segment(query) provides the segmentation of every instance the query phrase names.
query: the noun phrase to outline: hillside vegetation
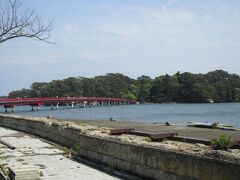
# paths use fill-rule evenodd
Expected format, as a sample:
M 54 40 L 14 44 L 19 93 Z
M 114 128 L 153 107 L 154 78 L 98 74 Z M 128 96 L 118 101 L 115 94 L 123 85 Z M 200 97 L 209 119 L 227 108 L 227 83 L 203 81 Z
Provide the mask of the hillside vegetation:
M 40 82 L 34 82 L 30 89 L 24 89 L 10 92 L 8 96 L 12 98 L 17 97 L 49 97 L 80 96 L 109 97 L 127 98 L 134 99 L 143 102 L 165 103 L 170 102 L 193 103 L 216 102 L 240 102 L 240 79 L 239 75 L 233 74 L 229 74 L 228 72 L 221 70 L 217 70 L 204 74 L 195 74 L 187 72 L 182 73 L 178 72 L 173 75 L 162 75 L 153 79 L 148 76 L 140 76 L 136 80 L 122 74 L 116 73 L 117 74 L 109 73 L 103 76 L 97 76 L 93 78 L 73 77 L 61 80 L 54 80 L 50 83 Z

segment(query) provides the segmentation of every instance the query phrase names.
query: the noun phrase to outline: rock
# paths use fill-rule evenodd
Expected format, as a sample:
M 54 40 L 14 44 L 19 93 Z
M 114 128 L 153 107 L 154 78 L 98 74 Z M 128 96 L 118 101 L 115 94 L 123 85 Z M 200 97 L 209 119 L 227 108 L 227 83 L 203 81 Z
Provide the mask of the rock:
M 206 147 L 206 145 L 198 143 L 196 143 L 195 146 L 200 147 Z

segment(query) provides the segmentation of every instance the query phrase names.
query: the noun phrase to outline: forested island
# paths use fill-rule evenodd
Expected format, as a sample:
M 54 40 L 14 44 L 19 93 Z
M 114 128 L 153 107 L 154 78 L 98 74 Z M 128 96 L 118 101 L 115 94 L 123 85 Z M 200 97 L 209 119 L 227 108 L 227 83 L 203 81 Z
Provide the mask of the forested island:
M 167 103 L 173 102 L 180 103 L 195 103 L 218 102 L 240 102 L 240 77 L 236 74 L 229 74 L 228 72 L 221 70 L 217 70 L 203 74 L 195 74 L 187 72 L 182 73 L 178 72 L 173 75 L 162 75 L 153 79 L 148 76 L 143 75 L 135 79 L 129 77 L 118 73 L 109 73 L 105 75 L 92 78 L 78 77 L 71 77 L 61 80 L 54 80 L 48 83 L 44 82 L 35 82 L 32 84 L 30 89 L 24 89 L 10 92 L 8 97 L 12 98 L 21 97 L 54 97 L 77 96 L 108 97 L 127 98 L 136 100 L 140 102 Z

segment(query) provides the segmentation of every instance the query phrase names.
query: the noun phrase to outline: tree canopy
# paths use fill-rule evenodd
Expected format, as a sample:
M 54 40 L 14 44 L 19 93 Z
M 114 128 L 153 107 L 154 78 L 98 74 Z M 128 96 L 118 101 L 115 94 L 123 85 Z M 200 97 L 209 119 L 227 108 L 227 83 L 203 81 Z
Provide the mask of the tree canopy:
M 148 76 L 143 75 L 135 79 L 129 77 L 118 73 L 109 73 L 105 75 L 92 78 L 76 77 L 72 77 L 61 80 L 54 80 L 50 83 L 42 82 L 34 82 L 30 89 L 24 89 L 10 92 L 9 97 L 49 97 L 80 96 L 111 97 L 135 99 L 141 102 L 168 103 L 167 102 L 193 103 L 216 102 L 240 102 L 240 77 L 236 74 L 229 74 L 228 72 L 221 70 L 217 70 L 204 74 L 195 74 L 187 72 L 182 73 L 178 72 L 173 75 L 162 75 L 152 79 Z

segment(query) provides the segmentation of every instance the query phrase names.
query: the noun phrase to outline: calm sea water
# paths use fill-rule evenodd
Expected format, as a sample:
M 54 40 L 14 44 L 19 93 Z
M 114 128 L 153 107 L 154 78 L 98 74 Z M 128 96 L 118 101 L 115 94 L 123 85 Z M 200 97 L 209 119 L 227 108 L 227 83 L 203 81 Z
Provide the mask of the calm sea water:
M 206 122 L 218 122 L 226 124 L 234 125 L 240 127 L 240 103 L 222 103 L 218 104 L 149 104 L 131 105 L 113 106 L 109 106 L 86 108 L 79 108 L 67 109 L 64 107 L 62 107 L 58 110 L 50 110 L 50 107 L 41 107 L 40 111 L 30 112 L 31 108 L 29 106 L 23 107 L 16 107 L 16 111 L 14 114 L 42 117 L 51 116 L 62 119 L 81 120 L 105 120 L 111 117 L 118 120 L 126 120 L 136 122 L 152 123 L 157 122 L 164 122 L 169 121 L 175 124 L 185 124 L 189 121 Z M 5 112 L 1 107 L 0 112 Z

